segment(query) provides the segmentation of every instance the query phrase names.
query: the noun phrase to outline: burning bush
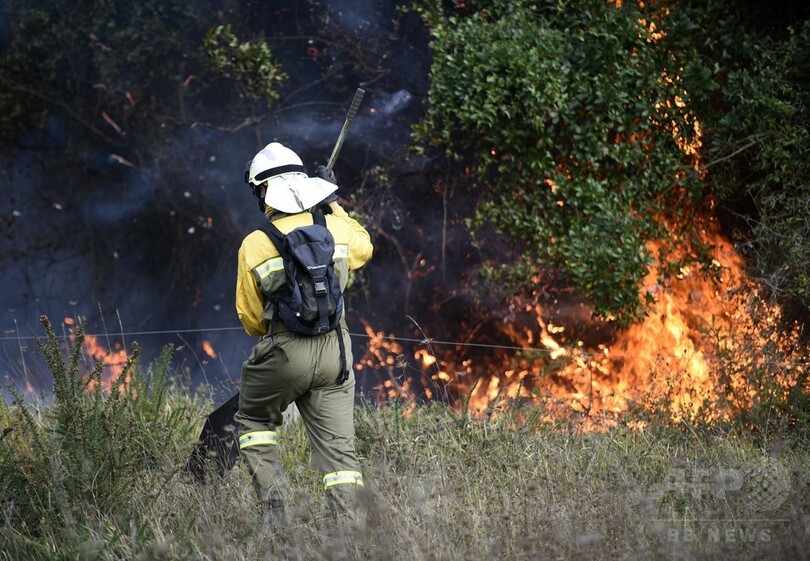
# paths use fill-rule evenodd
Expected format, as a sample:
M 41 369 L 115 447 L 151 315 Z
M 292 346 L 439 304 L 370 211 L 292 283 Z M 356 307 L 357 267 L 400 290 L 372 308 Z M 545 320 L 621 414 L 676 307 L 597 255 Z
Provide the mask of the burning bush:
M 476 416 L 485 416 L 521 403 L 543 408 L 546 423 L 573 423 L 589 430 L 631 422 L 637 427 L 652 425 L 724 425 L 759 434 L 792 434 L 802 440 L 809 435 L 808 410 L 810 356 L 801 338 L 801 326 L 786 324 L 780 308 L 759 298 L 756 286 L 747 280 L 739 254 L 710 224 L 703 225 L 704 243 L 712 248 L 709 270 L 685 266 L 668 278 L 649 273 L 642 289 L 651 297 L 649 314 L 628 328 L 617 329 L 586 313 L 571 314 L 572 300 L 558 301 L 539 287 L 530 298 L 515 296 L 510 301 L 508 318 L 491 318 L 472 334 L 462 334 L 456 342 L 431 339 L 422 332 L 423 340 L 398 341 L 368 327 L 369 351 L 357 366 L 361 374 L 378 372 L 380 396 L 416 402 L 424 398 L 443 400 Z M 649 244 L 650 254 L 659 254 L 667 244 Z M 473 337 L 481 344 L 463 343 Z

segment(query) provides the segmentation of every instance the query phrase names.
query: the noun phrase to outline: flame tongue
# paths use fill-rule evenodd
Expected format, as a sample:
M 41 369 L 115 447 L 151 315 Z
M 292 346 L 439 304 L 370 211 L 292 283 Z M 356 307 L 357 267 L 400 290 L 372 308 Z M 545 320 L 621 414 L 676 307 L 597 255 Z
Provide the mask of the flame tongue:
M 705 244 L 715 247 L 708 273 L 684 267 L 663 286 L 654 271 L 647 277 L 643 290 L 655 298 L 652 310 L 642 321 L 615 335 L 615 339 L 587 347 L 583 341 L 572 341 L 565 328 L 546 321 L 548 315 L 538 303 L 527 303 L 519 307 L 534 318 L 531 323 L 501 323 L 498 328 L 514 345 L 528 350 L 522 354 L 506 349 L 492 349 L 485 358 L 471 359 L 466 346 L 434 354 L 421 347 L 414 356 L 427 398 L 435 397 L 436 388 L 452 386 L 456 395 L 469 397 L 467 406 L 471 412 L 490 413 L 499 405 L 519 398 L 543 403 L 550 419 L 569 417 L 574 412 L 586 415 L 594 428 L 635 406 L 663 408 L 674 422 L 699 418 L 709 422 L 728 417 L 727 406 L 748 407 L 759 390 L 745 375 L 761 362 L 763 348 L 787 361 L 807 362 L 807 355 L 792 350 L 799 334 L 782 334 L 765 326 L 778 324 L 779 307 L 766 307 L 764 320 L 751 311 L 757 292 L 746 279 L 742 261 L 734 247 L 715 231 L 703 231 Z M 368 352 L 357 369 L 386 366 L 390 376 L 381 386 L 385 397 L 413 397 L 405 366 L 397 379 L 396 366 L 409 365 L 404 359 L 402 346 L 365 325 L 371 339 Z M 774 369 L 772 378 L 783 393 L 796 383 L 796 371 Z M 655 256 L 663 246 L 663 242 L 652 242 L 648 247 Z
M 207 339 L 202 342 L 202 350 L 209 358 L 213 359 L 217 359 L 218 356 L 216 351 L 213 346 Z
M 85 334 L 82 351 L 85 357 L 95 362 L 103 362 L 104 366 L 104 370 L 102 378 L 102 389 L 109 391 L 115 381 L 119 379 L 123 371 L 128 359 L 128 354 L 121 344 L 117 342 L 112 345 L 113 349 L 108 349 L 100 342 L 98 337 L 90 334 Z M 74 326 L 76 322 L 73 318 L 67 317 L 63 319 L 64 324 L 70 328 Z M 71 333 L 70 337 L 71 341 L 75 341 L 75 336 Z M 91 381 L 90 389 L 95 388 L 95 383 Z

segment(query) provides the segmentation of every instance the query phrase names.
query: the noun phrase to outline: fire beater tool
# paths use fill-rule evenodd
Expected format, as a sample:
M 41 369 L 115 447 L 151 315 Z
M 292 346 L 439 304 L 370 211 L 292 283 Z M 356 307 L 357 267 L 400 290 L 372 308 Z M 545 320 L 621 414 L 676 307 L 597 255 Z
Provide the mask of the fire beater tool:
M 239 400 L 239 392 L 220 406 L 207 417 L 200 435 L 187 461 L 184 471 L 190 474 L 200 483 L 205 483 L 211 475 L 216 474 L 221 478 L 234 466 L 240 455 L 237 440 L 237 426 L 234 416 L 238 410 Z M 327 172 L 332 170 L 347 134 L 355 118 L 364 95 L 365 91 L 358 87 L 355 93 L 342 128 L 326 167 Z
M 327 172 L 332 170 L 349 129 L 351 127 L 363 98 L 365 92 L 362 88 L 358 87 L 355 92 L 352 102 L 341 130 L 326 167 Z
M 200 483 L 205 483 L 211 475 L 215 473 L 221 478 L 234 466 L 238 458 L 239 452 L 236 436 L 236 423 L 234 417 L 238 409 L 239 399 L 238 392 L 214 411 L 207 417 L 200 435 L 187 461 L 184 471 L 190 474 Z

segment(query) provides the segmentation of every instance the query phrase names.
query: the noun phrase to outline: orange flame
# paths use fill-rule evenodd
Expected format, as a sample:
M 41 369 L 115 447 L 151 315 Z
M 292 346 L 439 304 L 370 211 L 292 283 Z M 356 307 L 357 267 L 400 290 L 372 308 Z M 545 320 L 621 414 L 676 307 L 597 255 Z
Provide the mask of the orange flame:
M 413 399 L 413 393 L 411 388 L 412 378 L 404 372 L 408 365 L 404 360 L 403 347 L 394 340 L 392 336 L 386 336 L 381 332 L 375 332 L 368 322 L 361 320 L 369 340 L 368 351 L 361 361 L 355 364 L 355 370 L 359 373 L 366 369 L 383 369 L 387 377 L 376 387 L 377 399 L 382 401 L 394 399 L 403 399 L 410 403 L 411 407 L 415 406 Z M 432 397 L 428 393 L 428 398 Z
M 202 341 L 202 350 L 208 357 L 212 359 L 216 359 L 218 355 L 210 342 L 206 340 Z
M 775 329 L 782 311 L 776 306 L 766 307 L 765 325 L 773 328 L 763 329 L 751 306 L 757 292 L 746 279 L 741 258 L 732 245 L 715 230 L 703 231 L 704 242 L 715 247 L 709 271 L 698 271 L 685 265 L 673 278 L 662 283 L 652 267 L 642 291 L 655 299 L 650 312 L 642 321 L 617 334 L 614 340 L 588 349 L 583 341 L 568 337 L 567 330 L 544 319 L 548 315 L 538 303 L 524 303 L 520 308 L 534 318 L 533 324 L 503 323 L 499 329 L 517 346 L 528 350 L 520 355 L 495 349 L 483 363 L 476 365 L 458 349 L 437 355 L 421 347 L 414 354 L 418 368 L 404 381 L 393 376 L 404 362 L 402 346 L 365 326 L 372 341 L 358 369 L 386 365 L 390 378 L 383 383 L 385 397 L 406 396 L 411 389 L 408 380 L 420 380 L 426 388 L 438 382 L 450 384 L 468 397 L 467 409 L 476 414 L 490 414 L 501 405 L 519 400 L 540 403 L 548 410 L 547 420 L 567 418 L 573 413 L 587 420 L 584 429 L 611 425 L 620 414 L 636 407 L 666 411 L 672 422 L 698 419 L 709 422 L 728 418 L 728 407 L 750 408 L 760 389 L 745 374 L 757 368 L 766 348 L 771 361 L 777 357 L 800 368 L 772 368 L 771 382 L 786 395 L 797 382 L 810 357 L 796 344 L 798 333 L 781 334 Z M 647 245 L 654 256 L 665 244 L 660 240 Z M 433 392 L 424 392 L 429 400 Z
M 84 353 L 89 357 L 104 364 L 104 374 L 102 380 L 102 388 L 108 392 L 114 383 L 119 379 L 128 360 L 128 355 L 125 349 L 117 342 L 113 345 L 115 350 L 108 350 L 99 342 L 97 336 L 86 335 L 84 343 Z M 91 383 L 90 388 L 94 389 L 94 384 Z
M 86 357 L 96 362 L 103 362 L 104 366 L 101 385 L 103 390 L 108 391 L 111 389 L 113 383 L 119 379 L 127 363 L 129 357 L 127 352 L 119 342 L 113 343 L 114 350 L 110 350 L 100 343 L 99 338 L 93 335 L 85 334 L 83 345 L 83 352 Z M 66 326 L 70 327 L 74 326 L 76 322 L 73 318 L 67 317 L 62 320 Z M 89 387 L 91 390 L 95 388 L 95 382 L 91 381 Z M 71 333 L 71 341 L 75 341 L 75 337 Z

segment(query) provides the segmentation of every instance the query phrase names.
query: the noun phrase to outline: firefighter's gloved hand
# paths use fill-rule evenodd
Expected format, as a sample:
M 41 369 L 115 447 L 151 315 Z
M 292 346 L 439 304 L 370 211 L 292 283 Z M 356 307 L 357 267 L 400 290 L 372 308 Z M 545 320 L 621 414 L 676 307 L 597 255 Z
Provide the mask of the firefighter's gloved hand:
M 333 170 L 327 170 L 326 166 L 322 165 L 315 167 L 314 176 L 334 184 L 337 185 L 336 177 Z M 322 206 L 326 206 L 333 202 L 337 201 L 338 197 L 337 192 L 335 191 L 322 200 L 319 204 Z
M 314 176 L 334 184 L 337 185 L 336 177 L 333 170 L 327 170 L 325 165 L 320 165 L 316 167 L 314 172 Z
M 336 202 L 338 198 L 337 192 L 335 191 L 322 200 L 319 204 L 322 206 L 326 206 L 333 202 Z

